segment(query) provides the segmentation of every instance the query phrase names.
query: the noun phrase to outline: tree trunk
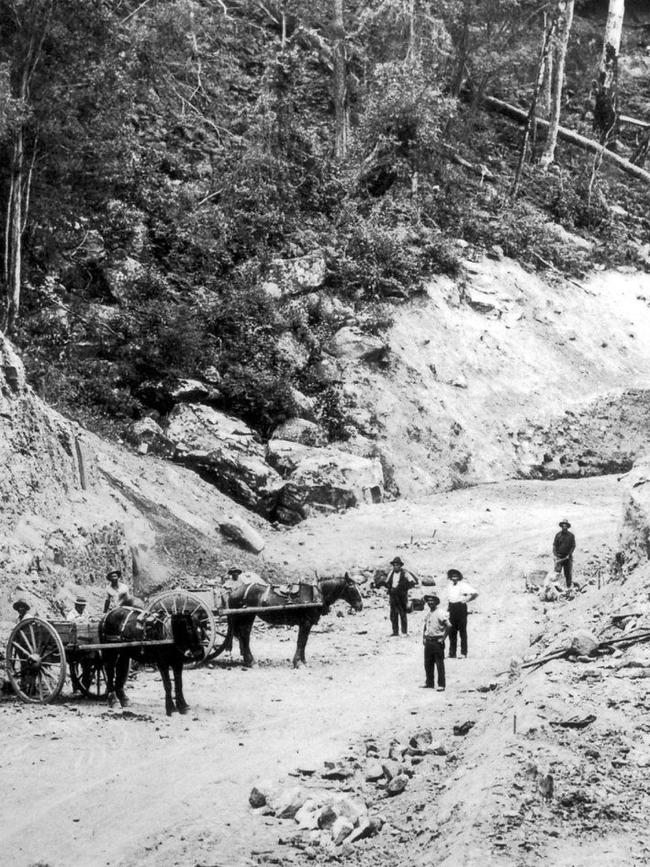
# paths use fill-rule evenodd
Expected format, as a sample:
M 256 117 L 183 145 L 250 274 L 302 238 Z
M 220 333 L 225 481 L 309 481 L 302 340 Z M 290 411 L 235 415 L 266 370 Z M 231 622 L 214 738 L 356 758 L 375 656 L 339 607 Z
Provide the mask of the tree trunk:
M 556 24 L 556 19 L 552 19 L 549 23 L 544 15 L 544 29 L 538 69 L 530 107 L 523 137 L 518 165 L 511 195 L 513 199 L 517 197 L 522 174 L 528 148 L 529 140 L 532 135 L 533 141 L 533 150 L 536 131 L 536 112 L 539 92 L 542 86 L 545 72 L 548 68 L 548 64 L 554 31 Z
M 574 7 L 574 0 L 560 0 L 558 8 L 557 37 L 553 66 L 554 78 L 552 93 L 552 100 L 546 144 L 540 160 L 540 165 L 544 170 L 554 161 L 561 111 L 567 49 L 573 17 Z
M 345 158 L 347 151 L 349 121 L 347 99 L 347 69 L 345 51 L 345 33 L 343 13 L 343 0 L 333 0 L 334 4 L 333 27 L 334 38 L 333 51 L 333 88 L 335 119 L 335 153 L 338 158 Z
M 543 78 L 539 103 L 540 111 L 543 116 L 548 119 L 551 109 L 552 97 L 553 65 L 553 54 L 550 50 L 546 52 L 543 73 Z M 550 25 L 547 13 L 544 13 L 544 31 L 548 32 Z
M 620 48 L 625 7 L 625 0 L 609 0 L 609 6 L 602 53 L 596 87 L 594 118 L 594 127 L 599 133 L 603 144 L 614 137 L 617 125 L 618 105 L 618 60 Z
M 604 149 L 600 143 L 560 126 L 558 130 L 558 138 L 566 141 L 587 151 L 598 154 L 602 154 L 602 158 L 613 163 L 626 173 L 650 185 L 650 173 L 613 152 Z M 486 97 L 482 99 L 482 104 L 485 108 L 496 112 L 522 123 L 528 123 L 528 113 L 494 97 Z M 548 129 L 550 123 L 538 117 L 536 122 L 543 129 Z

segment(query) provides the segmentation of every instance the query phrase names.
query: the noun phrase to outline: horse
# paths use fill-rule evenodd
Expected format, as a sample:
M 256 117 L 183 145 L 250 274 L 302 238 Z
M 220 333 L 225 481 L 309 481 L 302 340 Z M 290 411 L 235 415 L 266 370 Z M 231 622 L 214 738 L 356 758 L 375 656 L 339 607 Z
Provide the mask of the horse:
M 128 706 L 129 701 L 124 692 L 124 686 L 128 673 L 130 659 L 155 664 L 160 672 L 165 692 L 166 713 L 169 717 L 175 709 L 182 714 L 187 713 L 188 707 L 183 694 L 182 677 L 183 665 L 187 658 L 196 659 L 203 657 L 203 649 L 196 625 L 188 613 L 171 614 L 168 622 L 156 615 L 143 615 L 142 609 L 122 606 L 110 611 L 103 619 L 103 642 L 145 642 L 138 646 L 104 649 L 102 653 L 106 676 L 109 706 L 114 706 L 117 697 L 122 707 Z M 173 700 L 169 669 L 173 670 L 175 705 Z M 155 644 L 160 640 L 169 638 L 171 633 L 173 644 Z
M 312 591 L 317 590 L 321 607 L 302 607 L 300 603 L 304 600 L 304 595 L 298 594 L 297 602 L 289 603 L 286 597 L 267 584 L 255 582 L 241 585 L 228 595 L 228 609 L 239 610 L 285 605 L 284 610 L 263 612 L 258 611 L 248 616 L 241 614 L 228 617 L 228 630 L 224 643 L 216 650 L 215 657 L 225 650 L 232 651 L 233 636 L 237 637 L 245 666 L 250 667 L 255 661 L 250 649 L 250 635 L 256 615 L 271 625 L 298 626 L 298 636 L 293 662 L 294 669 L 306 664 L 305 649 L 312 628 L 337 600 L 343 600 L 356 611 L 362 611 L 363 603 L 357 582 L 346 572 L 343 577 L 319 579 L 317 589 L 312 585 L 300 584 L 301 591 L 307 589 L 312 599 Z

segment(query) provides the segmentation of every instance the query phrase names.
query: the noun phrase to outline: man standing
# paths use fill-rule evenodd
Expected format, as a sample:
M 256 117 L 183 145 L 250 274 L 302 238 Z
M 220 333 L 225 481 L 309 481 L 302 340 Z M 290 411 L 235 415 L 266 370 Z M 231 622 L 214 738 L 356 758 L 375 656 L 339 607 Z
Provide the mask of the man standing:
M 124 605 L 131 605 L 133 601 L 128 586 L 121 579 L 122 573 L 120 569 L 110 570 L 106 575 L 106 580 L 109 585 L 107 589 L 107 594 L 104 606 L 104 613 L 106 613 L 112 608 Z
M 424 596 L 424 600 L 430 608 L 425 617 L 423 633 L 425 678 L 425 688 L 435 688 L 435 673 L 437 670 L 438 691 L 444 691 L 446 686 L 444 660 L 444 641 L 450 627 L 449 619 L 439 609 L 440 600 L 438 596 L 433 594 Z
M 73 622 L 82 618 L 85 617 L 86 600 L 83 596 L 78 596 L 75 601 L 74 607 L 70 610 L 66 616 L 66 620 L 69 622 Z
M 568 531 L 571 525 L 567 519 L 562 519 L 559 523 L 561 530 L 555 535 L 553 545 L 553 554 L 555 561 L 555 571 L 559 576 L 563 571 L 567 588 L 571 587 L 572 581 L 572 575 L 573 555 L 576 545 L 574 534 Z
M 449 642 L 449 658 L 456 658 L 457 648 L 457 638 L 460 633 L 461 657 L 466 659 L 467 653 L 467 604 L 478 597 L 478 593 L 463 577 L 462 573 L 456 569 L 449 569 L 446 576 L 452 583 L 448 591 L 448 603 L 450 627 Z
M 391 562 L 392 569 L 388 576 L 387 585 L 390 608 L 390 617 L 392 628 L 392 636 L 396 637 L 399 633 L 398 629 L 400 625 L 402 634 L 407 634 L 407 616 L 408 594 L 409 589 L 418 583 L 417 577 L 411 572 L 405 570 L 403 561 L 397 555 Z

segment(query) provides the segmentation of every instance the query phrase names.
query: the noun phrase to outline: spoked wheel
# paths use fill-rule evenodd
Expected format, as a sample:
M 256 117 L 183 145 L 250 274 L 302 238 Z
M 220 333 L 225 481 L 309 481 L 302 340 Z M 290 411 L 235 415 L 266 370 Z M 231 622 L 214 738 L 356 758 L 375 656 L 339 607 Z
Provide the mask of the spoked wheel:
M 215 642 L 214 647 L 207 661 L 212 662 L 226 650 L 226 641 L 229 625 L 229 617 L 221 611 L 218 611 L 216 619 Z
M 16 694 L 24 701 L 36 703 L 49 703 L 61 692 L 65 679 L 66 663 L 64 646 L 58 634 L 52 625 L 39 618 L 26 618 L 19 622 L 12 631 L 8 640 L 6 656 L 6 669 L 11 684 Z
M 165 618 L 178 613 L 185 613 L 190 615 L 198 630 L 203 648 L 203 656 L 197 660 L 187 651 L 185 664 L 187 668 L 196 668 L 203 664 L 211 652 L 217 635 L 214 615 L 206 603 L 199 597 L 182 590 L 171 590 L 159 594 L 150 601 L 147 610 Z
M 75 689 L 87 698 L 98 700 L 106 698 L 108 693 L 107 688 L 105 667 L 99 650 L 80 655 L 68 660 L 71 680 Z

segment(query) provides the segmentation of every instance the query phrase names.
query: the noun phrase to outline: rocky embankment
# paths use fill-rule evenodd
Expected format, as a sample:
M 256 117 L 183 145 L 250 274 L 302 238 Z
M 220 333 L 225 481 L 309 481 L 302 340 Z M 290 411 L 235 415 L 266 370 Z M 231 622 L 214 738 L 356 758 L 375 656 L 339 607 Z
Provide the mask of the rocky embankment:
M 126 431 L 126 438 L 141 452 L 159 453 L 192 468 L 240 503 L 273 521 L 292 525 L 315 513 L 380 501 L 386 496 L 413 496 L 508 478 L 561 478 L 625 471 L 650 447 L 650 346 L 640 337 L 650 329 L 650 275 L 630 269 L 592 274 L 581 283 L 532 273 L 497 253 L 486 254 L 459 245 L 462 266 L 460 278 L 438 277 L 411 298 L 391 298 L 391 325 L 378 337 L 362 315 L 324 292 L 325 261 L 317 255 L 276 265 L 277 279 L 264 285 L 288 321 L 309 322 L 317 314 L 335 325 L 332 338 L 316 347 L 314 333 L 288 326 L 280 342 L 296 371 L 305 370 L 312 351 L 320 352 L 319 376 L 339 393 L 346 438 L 329 443 L 322 411 L 311 398 L 294 390 L 295 417 L 280 425 L 264 444 L 246 424 L 219 411 L 218 376 L 214 372 L 199 380 L 149 384 L 163 410 L 159 424 L 147 418 Z
M 195 575 L 221 576 L 230 565 L 250 566 L 259 560 L 253 554 L 265 545 L 254 525 L 264 523 L 240 508 L 195 473 L 159 459 L 144 459 L 129 451 L 109 445 L 44 405 L 26 384 L 22 364 L 9 343 L 3 339 L 0 345 L 0 458 L 0 498 L 3 504 L 0 513 L 0 629 L 6 633 L 15 617 L 10 604 L 18 595 L 26 598 L 34 611 L 47 616 L 62 616 L 80 591 L 89 596 L 89 611 L 100 611 L 106 569 L 120 566 L 138 594 Z

